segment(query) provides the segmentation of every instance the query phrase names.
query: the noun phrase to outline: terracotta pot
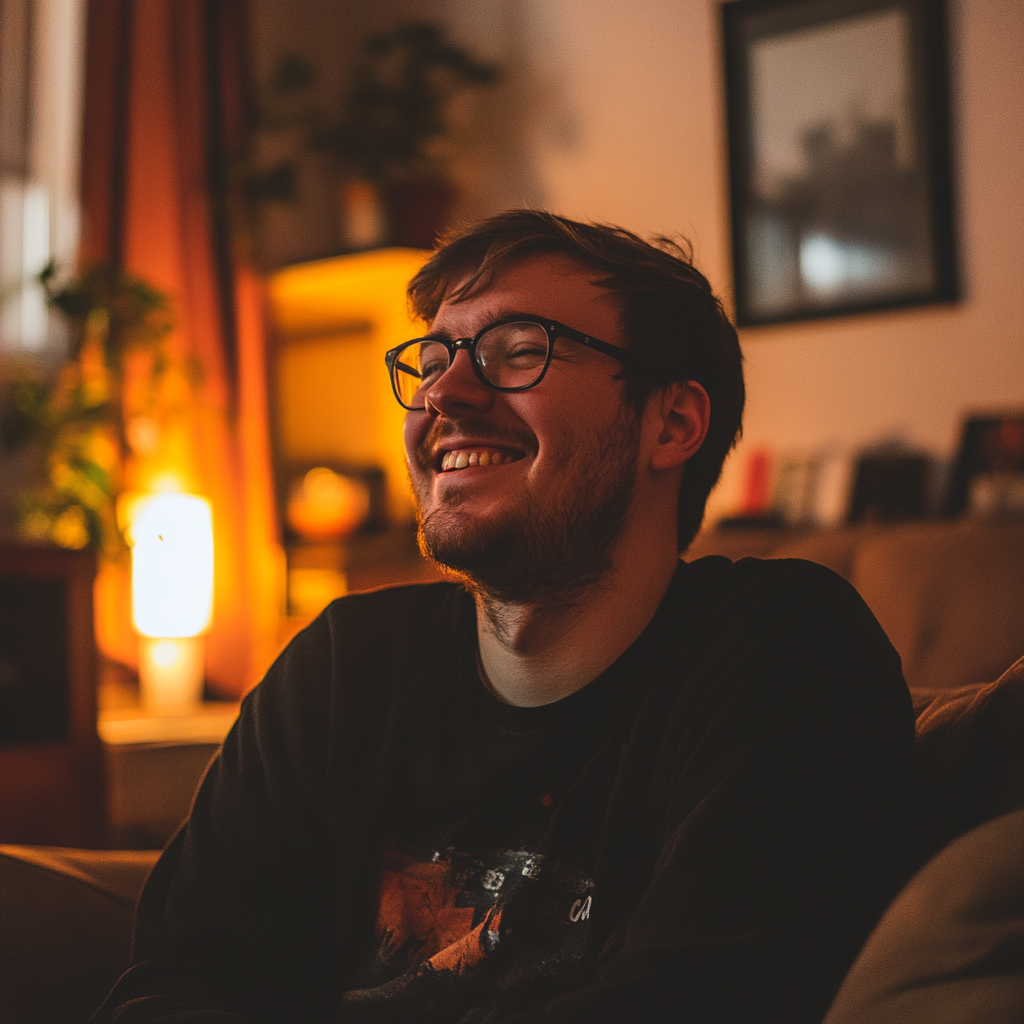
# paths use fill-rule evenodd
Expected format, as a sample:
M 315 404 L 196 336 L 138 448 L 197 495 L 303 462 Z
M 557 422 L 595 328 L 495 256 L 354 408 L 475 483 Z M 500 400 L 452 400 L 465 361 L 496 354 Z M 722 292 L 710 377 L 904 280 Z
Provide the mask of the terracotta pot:
M 355 251 L 375 248 L 388 243 L 388 232 L 387 215 L 379 188 L 361 179 L 347 179 L 342 182 L 340 189 L 341 239 L 345 249 Z

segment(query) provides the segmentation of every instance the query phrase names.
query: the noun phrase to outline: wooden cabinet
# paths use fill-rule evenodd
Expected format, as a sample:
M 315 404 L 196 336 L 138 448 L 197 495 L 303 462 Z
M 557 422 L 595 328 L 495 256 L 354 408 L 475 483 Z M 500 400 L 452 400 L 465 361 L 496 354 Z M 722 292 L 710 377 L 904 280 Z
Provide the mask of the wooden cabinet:
M 274 345 L 270 363 L 270 394 L 277 488 L 288 564 L 289 635 L 334 598 L 346 592 L 438 578 L 438 573 L 418 554 L 413 526 L 412 500 L 407 477 L 403 437 L 404 412 L 393 395 L 384 360 L 385 351 L 423 332 L 425 326 L 409 317 L 405 287 L 429 254 L 419 250 L 392 248 L 341 256 L 284 268 L 270 278 L 269 289 L 274 325 Z M 306 537 L 288 523 L 288 499 L 309 471 L 320 466 L 359 481 L 368 488 L 370 510 L 368 528 L 351 536 Z
M 74 552 L 52 547 L 0 544 L 0 842 L 100 847 L 104 840 L 104 793 L 102 753 L 96 726 L 96 655 L 93 626 L 93 586 L 96 560 L 91 552 Z
M 282 484 L 296 466 L 304 467 L 318 462 L 376 469 L 384 473 L 387 517 L 395 526 L 412 519 L 402 436 L 404 412 L 394 398 L 384 362 L 385 351 L 424 331 L 409 315 L 404 289 L 429 254 L 415 249 L 384 249 L 310 262 L 282 269 L 270 277 L 269 290 L 274 329 L 274 349 L 271 360 L 270 400 L 279 480 Z

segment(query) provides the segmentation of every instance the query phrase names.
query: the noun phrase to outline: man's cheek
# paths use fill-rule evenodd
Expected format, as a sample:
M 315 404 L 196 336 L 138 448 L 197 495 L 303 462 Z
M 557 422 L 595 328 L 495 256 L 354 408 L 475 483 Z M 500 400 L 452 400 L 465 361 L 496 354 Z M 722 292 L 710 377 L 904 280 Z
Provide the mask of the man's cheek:
M 423 446 L 426 440 L 427 430 L 423 413 L 407 412 L 404 423 L 403 437 L 406 461 L 411 473 L 415 478 L 417 470 L 422 473 L 428 469 L 424 462 Z

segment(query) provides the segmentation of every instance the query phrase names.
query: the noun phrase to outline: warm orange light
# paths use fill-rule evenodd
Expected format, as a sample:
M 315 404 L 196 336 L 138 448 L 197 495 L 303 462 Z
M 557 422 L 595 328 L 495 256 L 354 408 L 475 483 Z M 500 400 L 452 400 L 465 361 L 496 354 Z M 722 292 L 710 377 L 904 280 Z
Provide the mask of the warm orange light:
M 198 636 L 185 638 L 139 638 L 139 671 L 141 704 L 149 710 L 163 713 L 187 711 L 201 701 L 205 674 L 205 637 Z
M 139 652 L 140 693 L 143 705 L 154 711 L 167 712 L 186 709 L 201 700 L 204 677 L 205 641 L 201 635 L 211 622 L 213 591 L 213 540 L 210 502 L 192 495 L 164 493 L 136 500 L 129 530 L 132 547 L 132 612 L 134 625 L 140 635 Z
M 286 514 L 289 526 L 301 536 L 312 540 L 337 538 L 348 534 L 364 521 L 369 510 L 369 493 L 365 484 L 337 473 L 326 467 L 316 467 L 309 470 L 289 495 Z
M 333 457 L 337 460 L 379 465 L 386 473 L 388 513 L 394 522 L 404 522 L 412 518 L 412 499 L 408 483 L 403 440 L 404 411 L 394 399 L 384 364 L 384 352 L 424 331 L 424 325 L 412 319 L 406 302 L 405 287 L 430 254 L 419 250 L 395 248 L 379 250 L 301 264 L 276 272 L 268 282 L 274 316 L 282 337 L 288 340 L 280 355 L 279 425 L 287 454 L 293 460 L 311 461 Z M 339 402 L 347 403 L 354 422 L 346 437 L 339 437 Z
M 167 493 L 154 496 L 140 503 L 131 524 L 132 559 L 133 619 L 136 630 L 144 636 L 159 638 L 183 638 L 199 635 L 209 626 L 212 612 L 213 584 L 213 553 L 212 516 L 209 502 L 197 496 Z

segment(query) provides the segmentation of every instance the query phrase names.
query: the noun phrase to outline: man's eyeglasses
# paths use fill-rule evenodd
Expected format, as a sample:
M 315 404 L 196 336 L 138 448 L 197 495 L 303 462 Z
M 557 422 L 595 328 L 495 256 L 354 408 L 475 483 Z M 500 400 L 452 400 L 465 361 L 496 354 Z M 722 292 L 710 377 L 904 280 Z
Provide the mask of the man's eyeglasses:
M 474 337 L 452 340 L 428 337 L 411 340 L 387 352 L 385 358 L 394 392 L 399 403 L 408 410 L 424 409 L 426 392 L 451 365 L 459 349 L 467 349 L 477 376 L 485 385 L 504 392 L 522 391 L 538 385 L 548 371 L 556 338 L 560 337 L 589 347 L 628 365 L 632 358 L 628 351 L 584 334 L 556 321 L 528 316 L 514 316 L 498 320 L 483 327 Z

